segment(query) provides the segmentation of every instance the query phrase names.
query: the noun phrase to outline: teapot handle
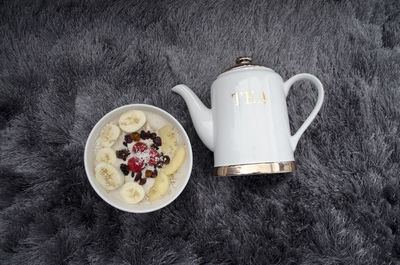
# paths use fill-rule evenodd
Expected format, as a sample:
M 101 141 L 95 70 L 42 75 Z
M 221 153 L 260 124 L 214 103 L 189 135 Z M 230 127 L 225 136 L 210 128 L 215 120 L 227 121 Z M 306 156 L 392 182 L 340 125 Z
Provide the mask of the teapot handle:
M 300 138 L 304 132 L 309 126 L 315 118 L 319 111 L 322 105 L 324 97 L 324 91 L 323 86 L 319 79 L 313 75 L 305 73 L 301 73 L 294 76 L 287 80 L 284 84 L 284 92 L 286 97 L 291 87 L 296 81 L 303 80 L 308 80 L 312 82 L 316 87 L 318 91 L 318 96 L 317 101 L 314 108 L 308 117 L 300 127 L 295 134 L 291 136 L 290 142 L 293 150 L 294 151 Z

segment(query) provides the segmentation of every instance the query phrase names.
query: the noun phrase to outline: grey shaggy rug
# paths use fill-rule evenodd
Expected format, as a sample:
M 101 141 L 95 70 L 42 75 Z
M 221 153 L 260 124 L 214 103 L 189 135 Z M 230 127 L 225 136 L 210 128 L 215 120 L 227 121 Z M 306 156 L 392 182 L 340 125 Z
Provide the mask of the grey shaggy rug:
M 395 1 L 89 1 L 11 1 L 1 1 L 0 14 L 0 212 L 0 264 L 400 264 L 400 210 L 399 206 L 400 138 L 400 1 Z M 321 112 L 300 141 L 295 154 L 299 169 L 292 174 L 218 178 L 212 176 L 213 156 L 201 142 L 196 134 L 183 99 L 169 90 L 178 83 L 188 84 L 209 107 L 210 103 L 209 87 L 219 73 L 233 64 L 236 56 L 249 55 L 258 63 L 271 67 L 286 79 L 297 73 L 308 72 L 318 76 L 325 86 L 326 98 Z M 190 181 L 181 196 L 166 208 L 150 214 L 131 214 L 114 209 L 97 196 L 87 180 L 83 164 L 84 145 L 91 128 L 108 111 L 125 104 L 143 102 L 163 108 L 174 115 L 185 127 L 193 144 L 194 166 Z M 317 92 L 308 83 L 294 85 L 287 101 L 293 133 L 310 113 Z

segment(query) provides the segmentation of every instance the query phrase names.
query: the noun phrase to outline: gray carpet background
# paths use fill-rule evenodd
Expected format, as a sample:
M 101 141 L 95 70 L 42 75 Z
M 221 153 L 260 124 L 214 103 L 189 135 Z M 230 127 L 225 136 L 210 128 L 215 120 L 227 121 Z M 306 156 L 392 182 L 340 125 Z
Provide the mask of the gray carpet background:
M 4 1 L 0 2 L 0 264 L 400 264 L 399 162 L 400 158 L 400 1 L 364 1 Z M 209 107 L 210 103 L 209 87 L 219 73 L 234 63 L 234 58 L 250 54 L 255 62 L 272 68 L 286 79 L 297 73 L 308 72 L 318 76 L 325 87 L 326 97 L 321 112 L 299 142 L 295 155 L 299 167 L 296 173 L 282 175 L 217 178 L 212 176 L 213 156 L 197 137 L 183 99 L 169 90 L 175 84 L 184 83 L 191 87 Z M 89 184 L 83 167 L 83 154 L 85 141 L 92 127 L 108 111 L 128 103 L 148 103 L 162 108 L 174 115 L 186 129 L 193 145 L 194 165 L 191 179 L 181 196 L 168 207 L 150 214 L 129 214 L 113 208 L 100 199 Z M 308 83 L 294 85 L 287 100 L 293 133 L 302 124 L 316 100 L 316 93 Z

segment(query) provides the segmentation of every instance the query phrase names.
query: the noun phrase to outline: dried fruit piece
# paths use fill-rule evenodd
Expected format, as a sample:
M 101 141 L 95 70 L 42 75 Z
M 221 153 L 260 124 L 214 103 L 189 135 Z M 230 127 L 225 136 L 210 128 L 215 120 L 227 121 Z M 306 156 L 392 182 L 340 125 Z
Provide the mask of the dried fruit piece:
M 144 140 L 149 139 L 151 135 L 150 131 L 147 132 L 146 133 L 143 129 L 140 133 L 141 138 Z
M 141 178 L 143 179 L 140 179 L 139 183 L 140 185 L 144 185 L 146 183 L 146 179 L 145 178 Z
M 125 161 L 128 156 L 129 156 L 130 152 L 126 149 L 120 149 L 122 150 L 117 150 L 116 153 L 116 157 Z
M 151 147 L 157 150 L 160 148 L 154 144 L 152 144 Z
M 127 135 L 125 135 L 124 139 L 127 144 L 128 142 L 128 144 L 132 142 L 133 140 L 128 133 Z
M 122 172 L 125 176 L 129 174 L 129 167 L 125 164 L 120 164 L 120 168 Z
M 137 132 L 132 133 L 130 134 L 130 138 L 136 142 L 140 140 L 141 138 L 139 133 Z
M 152 177 L 153 172 L 150 170 L 146 170 L 145 173 L 145 177 L 148 178 Z
M 160 146 L 162 145 L 162 141 L 160 137 L 158 137 L 158 136 L 154 138 L 153 141 L 155 145 Z
M 163 163 L 167 165 L 168 164 L 170 163 L 170 157 L 167 155 L 163 156 L 162 160 L 163 158 Z
M 139 172 L 137 172 L 134 180 L 137 181 L 139 181 L 141 179 L 142 173 L 140 170 Z
M 158 173 L 157 169 L 155 169 L 154 168 L 153 173 L 151 177 L 153 178 L 157 177 Z
M 158 136 L 157 135 L 154 131 L 153 133 L 150 134 L 150 138 L 153 139 Z

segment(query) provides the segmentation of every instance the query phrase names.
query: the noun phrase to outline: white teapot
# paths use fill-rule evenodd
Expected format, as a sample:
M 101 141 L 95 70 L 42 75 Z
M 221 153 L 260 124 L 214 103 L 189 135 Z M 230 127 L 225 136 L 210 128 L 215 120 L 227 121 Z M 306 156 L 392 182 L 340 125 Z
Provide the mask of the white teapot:
M 294 171 L 296 167 L 293 153 L 301 136 L 314 119 L 322 105 L 324 97 L 323 85 L 315 76 L 305 73 L 296 75 L 284 82 L 281 77 L 271 69 L 252 63 L 250 57 L 243 56 L 236 59 L 236 65 L 228 69 L 217 77 L 211 87 L 211 109 L 207 108 L 187 86 L 182 84 L 176 86 L 171 89 L 183 97 L 187 105 L 196 130 L 203 143 L 214 153 L 214 173 L 218 176 L 248 175 L 257 174 L 282 173 Z M 318 98 L 315 106 L 311 113 L 295 134 L 291 136 L 286 103 L 286 98 L 293 83 L 300 80 L 309 80 L 315 85 L 318 91 Z

